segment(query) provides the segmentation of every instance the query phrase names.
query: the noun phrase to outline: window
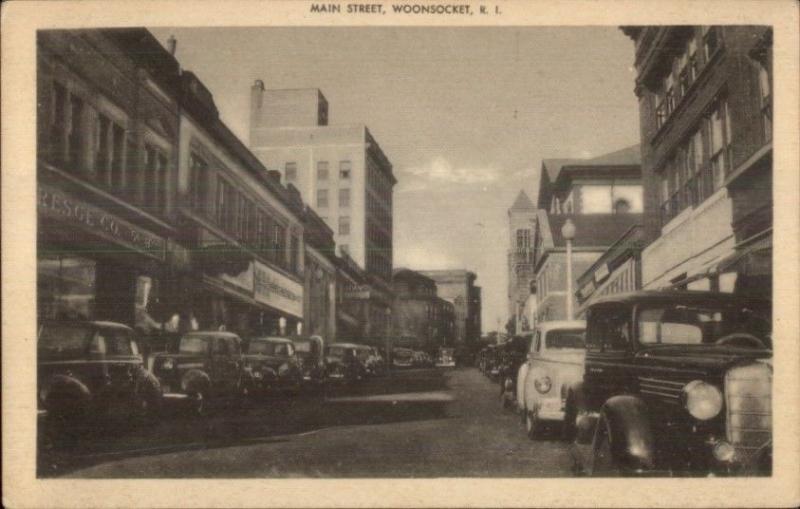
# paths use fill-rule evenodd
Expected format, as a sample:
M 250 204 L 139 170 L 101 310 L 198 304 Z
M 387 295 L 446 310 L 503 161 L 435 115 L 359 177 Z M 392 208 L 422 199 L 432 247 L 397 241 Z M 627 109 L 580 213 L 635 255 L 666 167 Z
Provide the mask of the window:
M 69 166 L 68 171 L 77 172 L 81 172 L 84 168 L 84 137 L 83 126 L 84 104 L 82 100 L 75 96 L 70 96 L 70 105 L 69 132 L 67 146 L 68 144 L 68 162 Z
M 297 166 L 296 162 L 285 162 L 284 175 L 286 182 L 292 182 L 296 181 L 297 177 Z
M 328 161 L 318 161 L 317 164 L 317 181 L 328 181 Z
M 728 109 L 726 100 L 722 99 L 717 103 L 715 107 L 711 112 L 707 120 L 710 143 L 710 152 L 709 161 L 711 169 L 714 190 L 721 188 L 724 183 L 725 177 L 730 168 L 730 145 L 731 133 Z
M 275 221 L 273 231 L 273 244 L 274 260 L 280 267 L 286 267 L 287 262 L 286 245 L 287 228 L 278 222 Z
M 614 214 L 626 214 L 630 212 L 630 204 L 627 200 L 623 199 L 618 199 L 614 205 Z
M 317 207 L 323 208 L 328 207 L 328 189 L 317 189 Z
M 705 59 L 706 63 L 710 61 L 713 56 L 714 56 L 721 46 L 721 41 L 719 31 L 719 27 L 703 26 L 703 39 Z
M 516 232 L 516 239 L 517 249 L 523 250 L 524 249 L 528 249 L 531 247 L 530 234 L 530 229 L 518 229 Z
M 53 82 L 53 113 L 50 138 L 51 138 L 51 155 L 52 159 L 55 164 L 60 164 L 64 162 L 65 152 L 65 144 L 67 136 L 67 109 L 68 93 L 66 88 L 58 82 Z
M 166 156 L 160 148 L 147 144 L 145 146 L 145 176 L 144 187 L 145 191 L 144 200 L 144 206 L 154 211 L 164 211 L 166 207 L 167 166 L 168 162 Z
M 350 235 L 350 218 L 347 216 L 340 216 L 339 218 L 338 233 L 341 235 Z
M 345 180 L 349 180 L 350 178 L 352 166 L 350 161 L 339 161 L 339 173 L 340 179 Z
M 350 207 L 350 189 L 345 188 L 339 190 L 339 207 Z
M 290 263 L 290 270 L 295 273 L 300 273 L 300 246 L 299 237 L 295 235 L 291 235 L 290 254 L 291 258 Z
M 772 114 L 771 91 L 771 82 L 767 66 L 760 62 L 758 73 L 758 77 L 760 96 L 760 105 L 762 124 L 763 134 L 765 142 L 770 141 L 772 136 Z
M 111 152 L 110 133 L 111 121 L 104 114 L 98 114 L 95 127 L 96 131 L 96 146 L 94 162 L 95 176 L 97 182 L 101 185 L 108 186 Z
M 601 306 L 592 309 L 589 319 L 592 325 L 586 328 L 593 333 L 587 339 L 587 347 L 591 350 L 601 350 L 606 352 L 623 351 L 627 349 L 631 338 L 630 319 L 630 311 L 625 307 L 609 306 L 605 308 Z
M 217 193 L 217 221 L 221 227 L 230 233 L 235 232 L 236 220 L 236 194 L 232 186 L 227 181 L 220 179 L 218 184 Z
M 209 167 L 207 162 L 202 158 L 193 152 L 190 156 L 190 171 L 191 187 L 190 192 L 192 209 L 204 215 L 208 215 L 209 199 Z

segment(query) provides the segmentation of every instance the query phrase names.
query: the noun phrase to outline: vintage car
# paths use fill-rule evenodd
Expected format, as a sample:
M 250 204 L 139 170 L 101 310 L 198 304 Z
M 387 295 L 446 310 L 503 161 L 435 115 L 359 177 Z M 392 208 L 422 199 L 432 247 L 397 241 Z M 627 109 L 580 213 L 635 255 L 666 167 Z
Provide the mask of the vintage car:
M 671 291 L 642 291 L 631 294 L 608 296 L 591 305 L 587 311 L 586 356 L 583 381 L 569 389 L 565 424 L 574 423 L 574 459 L 577 472 L 598 476 L 623 475 L 770 475 L 772 460 L 772 370 L 771 303 L 741 296 L 714 292 Z
M 358 355 L 359 359 L 365 367 L 367 374 L 371 376 L 378 376 L 384 374 L 386 368 L 384 360 L 377 348 L 365 345 L 359 345 L 359 351 Z
M 521 410 L 527 436 L 532 439 L 537 438 L 544 426 L 563 423 L 566 404 L 566 395 L 569 388 L 582 379 L 585 354 L 585 333 L 586 325 L 584 321 L 551 321 L 541 323 L 536 329 L 529 347 L 524 378 L 520 380 L 522 392 L 522 403 Z
M 441 347 L 438 351 L 435 363 L 436 367 L 455 367 L 455 360 L 454 356 L 455 348 Z
M 245 366 L 249 369 L 252 376 L 254 390 L 261 394 L 273 392 L 287 392 L 294 394 L 299 392 L 303 379 L 303 374 L 301 370 L 293 341 L 289 339 L 280 337 L 254 337 L 244 341 L 243 350 Z
M 121 324 L 98 321 L 49 321 L 39 325 L 37 346 L 38 382 L 38 402 L 41 415 L 60 424 L 75 423 L 98 417 L 136 416 L 149 417 L 155 416 L 161 406 L 161 388 L 156 378 L 144 368 L 133 329 Z
M 362 380 L 366 374 L 366 368 L 359 359 L 358 354 L 358 345 L 351 343 L 334 343 L 325 348 L 325 358 L 327 369 L 327 377 L 329 381 L 352 383 Z
M 294 344 L 296 354 L 299 366 L 301 370 L 304 384 L 309 385 L 318 385 L 324 383 L 326 375 L 326 368 L 324 354 L 324 340 L 318 335 L 307 337 L 296 337 L 292 339 Z
M 156 354 L 153 360 L 153 369 L 161 384 L 165 400 L 176 402 L 185 402 L 194 413 L 201 415 L 206 412 L 208 400 L 233 397 L 239 405 L 247 401 L 251 393 L 253 380 L 251 372 L 245 365 L 240 337 L 234 333 L 222 331 L 198 331 L 185 334 L 181 337 L 173 351 Z
M 527 359 L 528 352 L 531 339 L 531 334 L 521 334 L 510 338 L 503 346 L 499 354 L 500 397 L 504 408 L 508 409 L 517 407 L 517 374 L 521 366 Z
M 407 348 L 403 348 L 397 347 L 392 350 L 392 366 L 399 368 L 405 368 L 412 367 L 414 359 L 413 356 L 413 350 Z

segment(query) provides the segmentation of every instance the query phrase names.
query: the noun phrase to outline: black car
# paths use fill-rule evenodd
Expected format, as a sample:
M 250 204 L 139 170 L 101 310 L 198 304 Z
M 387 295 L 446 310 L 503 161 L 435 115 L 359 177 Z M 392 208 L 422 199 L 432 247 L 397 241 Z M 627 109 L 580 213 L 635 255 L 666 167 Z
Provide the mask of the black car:
M 326 374 L 329 381 L 352 383 L 362 380 L 366 375 L 366 366 L 359 360 L 358 353 L 359 345 L 348 343 L 335 343 L 325 347 L 325 361 L 327 368 Z
M 568 390 L 565 422 L 567 435 L 575 438 L 576 466 L 580 472 L 595 475 L 769 475 L 771 471 L 772 431 L 771 405 L 772 379 L 771 304 L 767 302 L 724 293 L 677 291 L 642 291 L 637 293 L 605 297 L 589 307 L 587 314 L 587 349 L 583 381 Z
M 161 404 L 161 389 L 156 378 L 144 368 L 134 331 L 128 327 L 118 323 L 98 321 L 53 321 L 40 324 L 38 335 L 38 401 L 41 415 L 62 423 L 82 421 L 102 417 L 155 416 Z

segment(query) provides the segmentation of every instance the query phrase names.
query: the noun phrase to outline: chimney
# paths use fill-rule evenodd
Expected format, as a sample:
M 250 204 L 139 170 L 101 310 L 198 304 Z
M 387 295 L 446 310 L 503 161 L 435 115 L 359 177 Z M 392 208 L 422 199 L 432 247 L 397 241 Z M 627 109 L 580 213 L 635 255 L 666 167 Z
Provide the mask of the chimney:
M 173 56 L 175 55 L 177 47 L 177 41 L 174 35 L 170 35 L 169 39 L 167 41 L 167 48 L 170 54 Z
M 282 176 L 280 171 L 276 170 L 267 170 L 267 172 L 268 176 L 278 183 L 281 183 L 281 178 Z
M 252 129 L 262 124 L 262 115 L 261 111 L 263 103 L 263 98 L 265 89 L 263 80 L 257 78 L 251 88 L 251 101 L 250 118 L 251 142 L 253 139 Z

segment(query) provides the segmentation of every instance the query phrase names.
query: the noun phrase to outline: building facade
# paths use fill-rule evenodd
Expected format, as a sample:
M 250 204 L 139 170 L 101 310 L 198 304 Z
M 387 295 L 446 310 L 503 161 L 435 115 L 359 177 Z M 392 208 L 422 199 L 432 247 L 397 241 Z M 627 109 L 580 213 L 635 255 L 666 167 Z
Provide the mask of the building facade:
M 178 227 L 178 162 L 179 110 L 176 99 L 163 91 L 169 84 L 160 69 L 177 70 L 177 62 L 168 54 L 156 52 L 146 65 L 136 60 L 133 49 L 115 37 L 113 30 L 45 30 L 37 33 L 37 206 L 38 224 L 37 241 L 38 319 L 86 318 L 117 321 L 147 332 L 160 329 L 183 307 L 179 281 L 188 270 L 183 258 L 186 252 Z M 142 45 L 160 49 L 159 43 L 142 32 Z
M 644 234 L 648 244 L 642 254 L 642 283 L 645 289 L 665 287 L 745 292 L 771 296 L 772 160 L 772 43 L 770 27 L 731 25 L 725 26 L 622 27 L 635 43 L 636 93 L 639 100 L 645 209 Z
M 640 178 L 640 153 L 637 145 L 591 159 L 545 159 L 542 164 L 537 204 L 539 209 L 534 231 L 533 268 L 536 280 L 536 305 L 531 307 L 529 320 L 533 324 L 543 321 L 567 319 L 567 299 L 572 299 L 573 318 L 577 316 L 578 304 L 574 292 L 578 290 L 578 277 L 589 269 L 617 239 L 642 220 L 642 190 Z M 575 226 L 571 260 L 573 293 L 568 295 L 567 274 L 567 241 L 561 231 L 568 220 Z
M 536 214 L 536 207 L 524 191 L 520 191 L 514 203 L 508 211 L 510 246 L 508 252 L 508 309 L 509 317 L 513 317 L 513 321 L 517 333 L 527 330 L 531 327 L 525 311 L 533 293 L 532 288 L 535 283 L 533 267 L 533 234 L 535 230 Z
M 337 320 L 336 311 L 337 260 L 335 253 L 335 244 L 332 231 L 327 225 L 310 207 L 306 206 L 304 218 L 305 259 L 304 270 L 304 314 L 303 333 L 307 335 L 317 335 L 328 341 L 335 341 Z
M 465 270 L 422 270 L 417 272 L 433 280 L 436 285 L 438 297 L 452 303 L 454 307 L 455 328 L 454 326 L 454 342 L 456 346 L 474 343 L 479 340 L 481 333 L 481 312 L 482 308 L 480 288 L 475 286 L 476 275 L 472 272 Z
M 412 270 L 406 269 L 396 269 L 394 273 L 393 286 L 395 297 L 392 316 L 393 337 L 395 345 L 433 352 L 440 347 L 454 344 L 455 309 L 453 304 L 437 296 L 437 285 L 432 279 Z
M 370 290 L 369 328 L 371 335 L 389 336 L 388 322 L 384 317 L 391 311 L 391 290 L 393 255 L 393 188 L 396 182 L 390 162 L 366 126 L 328 126 L 327 101 L 318 89 L 284 90 L 266 90 L 259 79 L 251 90 L 250 147 L 266 166 L 280 172 L 283 182 L 296 186 L 304 199 L 333 230 L 339 252 L 347 255 L 366 273 Z

